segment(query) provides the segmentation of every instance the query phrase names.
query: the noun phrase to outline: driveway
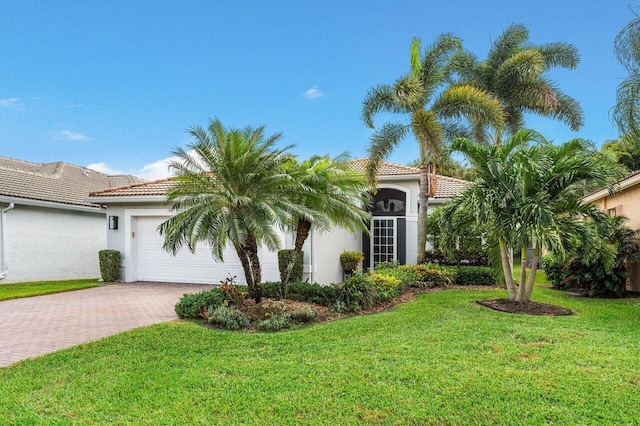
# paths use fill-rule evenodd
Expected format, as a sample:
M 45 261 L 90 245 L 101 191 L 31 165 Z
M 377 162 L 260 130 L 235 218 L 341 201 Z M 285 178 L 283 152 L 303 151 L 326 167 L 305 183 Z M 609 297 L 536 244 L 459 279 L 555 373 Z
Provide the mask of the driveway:
M 140 282 L 115 284 L 94 288 L 21 299 L 0 302 L 0 367 L 6 366 L 21 360 L 38 356 L 136 328 L 166 321 L 176 318 L 174 306 L 183 294 L 196 292 L 213 287 L 208 285 Z

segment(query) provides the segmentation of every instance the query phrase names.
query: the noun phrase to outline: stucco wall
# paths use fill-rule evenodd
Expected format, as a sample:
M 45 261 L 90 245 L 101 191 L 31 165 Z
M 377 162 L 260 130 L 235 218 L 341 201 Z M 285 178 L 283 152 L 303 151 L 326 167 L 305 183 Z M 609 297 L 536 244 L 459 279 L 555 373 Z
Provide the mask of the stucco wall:
M 5 216 L 7 275 L 0 283 L 87 278 L 95 278 L 100 277 L 98 255 L 98 251 L 107 247 L 106 234 L 106 222 L 104 213 L 77 212 L 65 210 L 15 205 L 15 208 L 7 212 Z
M 640 229 L 640 183 L 625 189 L 611 196 L 607 196 L 598 200 L 592 202 L 601 209 L 606 212 L 610 209 L 615 208 L 615 214 L 619 216 L 625 216 L 630 220 L 625 224 L 633 229 Z M 636 262 L 630 269 L 630 282 L 626 289 L 640 292 L 640 262 Z
M 312 240 L 313 248 L 312 254 L 314 266 L 313 277 L 313 281 L 322 284 L 336 283 L 343 281 L 343 273 L 339 258 L 340 254 L 344 251 L 362 251 L 362 233 L 353 234 L 349 231 L 342 228 L 337 228 L 321 234 L 314 235 Z

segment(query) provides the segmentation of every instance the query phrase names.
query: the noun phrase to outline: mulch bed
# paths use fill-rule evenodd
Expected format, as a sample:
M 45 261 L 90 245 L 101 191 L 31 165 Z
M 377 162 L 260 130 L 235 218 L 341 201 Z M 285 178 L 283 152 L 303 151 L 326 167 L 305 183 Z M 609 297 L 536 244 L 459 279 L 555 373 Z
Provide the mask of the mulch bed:
M 520 302 L 510 301 L 507 299 L 497 299 L 493 300 L 476 301 L 476 303 L 482 306 L 499 311 L 516 314 L 541 315 L 562 316 L 575 314 L 575 312 L 567 308 L 545 303 L 535 302 Z
M 388 303 L 369 309 L 356 312 L 344 313 L 339 313 L 328 307 L 309 302 L 304 302 L 287 299 L 278 299 L 285 304 L 284 311 L 290 313 L 297 309 L 300 310 L 308 308 L 317 313 L 317 318 L 316 323 L 326 322 L 357 315 L 364 315 L 373 314 L 385 311 L 401 303 L 409 302 L 414 300 L 416 295 L 421 294 L 453 289 L 474 290 L 486 290 L 499 288 L 491 286 L 450 285 L 446 287 L 424 288 L 409 288 Z M 245 302 L 245 308 L 250 305 L 254 304 L 253 300 L 247 299 Z M 264 298 L 262 300 L 275 300 L 277 299 Z

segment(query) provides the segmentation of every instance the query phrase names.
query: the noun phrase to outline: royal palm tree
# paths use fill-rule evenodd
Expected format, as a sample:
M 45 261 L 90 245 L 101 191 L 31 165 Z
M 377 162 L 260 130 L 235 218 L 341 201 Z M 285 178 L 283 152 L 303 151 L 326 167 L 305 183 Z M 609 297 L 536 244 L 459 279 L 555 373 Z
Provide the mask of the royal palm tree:
M 571 44 L 558 42 L 534 46 L 529 40 L 529 32 L 526 26 L 515 24 L 508 27 L 491 45 L 487 59 L 481 61 L 471 52 L 458 52 L 452 62 L 452 67 L 460 78 L 458 83 L 469 85 L 495 96 L 501 103 L 504 111 L 507 129 L 512 135 L 524 126 L 524 113 L 533 113 L 565 122 L 573 130 L 578 130 L 583 124 L 582 111 L 578 102 L 558 89 L 553 82 L 544 74 L 550 69 L 556 67 L 574 69 L 580 60 L 577 49 Z M 487 134 L 481 123 L 474 123 L 474 136 L 478 142 L 487 142 Z M 493 139 L 499 144 L 501 135 L 497 133 Z
M 464 117 L 484 128 L 490 125 L 500 129 L 503 122 L 501 104 L 492 96 L 477 88 L 466 85 L 444 88 L 449 80 L 449 63 L 454 53 L 461 49 L 461 41 L 450 34 L 442 34 L 420 55 L 420 39 L 412 39 L 410 51 L 410 70 L 408 74 L 398 79 L 394 85 L 380 85 L 371 89 L 367 94 L 363 103 L 362 116 L 365 124 L 374 129 L 373 117 L 381 111 L 403 114 L 409 117 L 408 122 L 390 122 L 377 129 L 372 136 L 368 147 L 369 159 L 367 169 L 367 176 L 372 186 L 376 186 L 380 163 L 387 158 L 398 143 L 410 134 L 417 140 L 419 147 L 419 160 L 420 176 L 417 254 L 419 262 L 423 262 L 427 236 L 426 232 L 428 200 L 435 193 L 437 163 L 443 152 L 443 145 L 446 139 L 461 132 L 461 128 L 454 120 Z
M 287 152 L 289 147 L 275 150 L 274 146 L 281 134 L 265 137 L 264 127 L 239 129 L 225 128 L 219 120 L 213 119 L 206 130 L 196 125 L 187 131 L 196 140 L 185 149 L 179 148 L 173 152 L 177 159 L 169 164 L 175 173 L 175 186 L 168 192 L 167 201 L 176 214 L 160 225 L 159 230 L 164 237 L 164 249 L 174 254 L 184 245 L 194 252 L 199 241 L 209 242 L 212 255 L 216 260 L 223 261 L 223 251 L 229 243 L 233 246 L 242 264 L 250 296 L 259 303 L 262 295 L 261 269 L 258 253 L 259 247 L 263 245 L 272 250 L 276 250 L 280 244 L 275 225 L 288 222 L 291 214 L 312 215 L 305 208 L 297 205 L 290 195 L 302 187 L 286 170 L 286 166 L 293 158 Z
M 613 118 L 621 134 L 626 135 L 632 135 L 635 140 L 640 139 L 640 18 L 636 14 L 636 18 L 629 22 L 620 32 L 617 36 L 614 43 L 614 49 L 619 61 L 629 74 L 618 86 L 616 94 L 616 104 L 613 110 Z
M 343 154 L 334 158 L 326 156 L 314 156 L 299 163 L 292 163 L 288 171 L 305 188 L 294 195 L 296 203 L 305 207 L 312 215 L 293 215 L 293 224 L 295 232 L 294 250 L 300 252 L 312 228 L 321 231 L 327 230 L 334 226 L 339 226 L 353 231 L 367 229 L 368 214 L 366 208 L 370 203 L 369 187 L 363 176 L 350 168 L 347 155 Z

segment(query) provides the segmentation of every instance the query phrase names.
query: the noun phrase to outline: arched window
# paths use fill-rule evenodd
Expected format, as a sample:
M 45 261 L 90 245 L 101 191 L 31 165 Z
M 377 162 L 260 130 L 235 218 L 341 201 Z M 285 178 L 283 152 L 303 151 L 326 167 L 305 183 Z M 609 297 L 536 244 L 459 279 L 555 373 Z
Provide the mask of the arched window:
M 380 188 L 374 197 L 373 209 L 372 214 L 375 216 L 406 216 L 406 193 L 396 189 L 386 188 Z

